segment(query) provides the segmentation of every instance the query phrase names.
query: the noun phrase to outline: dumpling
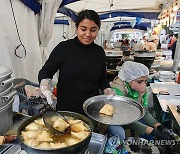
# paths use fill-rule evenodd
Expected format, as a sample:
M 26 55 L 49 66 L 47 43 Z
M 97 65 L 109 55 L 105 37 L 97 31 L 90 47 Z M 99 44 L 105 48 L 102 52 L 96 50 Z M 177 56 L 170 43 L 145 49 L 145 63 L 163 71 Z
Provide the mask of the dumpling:
M 67 127 L 68 129 L 69 125 L 69 124 L 62 119 L 60 118 L 54 122 L 53 125 L 54 128 L 61 132 L 64 132 Z
M 37 148 L 46 149 L 50 149 L 51 147 L 50 143 L 46 142 L 41 142 L 37 147 Z
M 35 147 L 39 145 L 41 143 L 35 139 L 27 139 L 29 140 L 25 140 L 24 143 L 30 146 Z
M 82 120 L 77 120 L 69 119 L 68 121 L 70 125 L 72 125 L 82 122 Z
M 39 130 L 39 125 L 37 123 L 33 122 L 31 123 L 28 125 L 27 125 L 25 129 L 28 130 L 36 131 Z
M 42 142 L 42 141 L 46 142 L 50 142 L 53 141 L 53 140 L 50 133 L 44 130 L 38 135 L 37 140 Z
M 63 143 L 58 142 L 60 143 L 52 143 L 51 141 L 50 146 L 51 144 L 51 148 L 60 148 L 67 147 L 67 144 Z
M 74 132 L 88 131 L 88 128 L 85 126 L 84 126 L 83 122 L 79 123 L 78 123 L 74 125 L 70 126 L 70 130 Z
M 36 120 L 35 119 L 35 123 L 36 123 L 41 126 L 42 126 L 46 125 L 44 123 L 43 118 L 41 118 Z
M 53 122 L 59 119 L 59 117 L 57 116 L 53 116 L 52 118 L 51 116 L 51 121 L 53 121 Z
M 112 116 L 113 114 L 113 109 L 114 111 L 113 106 L 109 105 L 110 104 L 106 104 L 100 109 L 99 113 L 102 114 L 109 116 Z
M 0 144 L 1 146 L 4 142 L 4 136 L 0 136 Z
M 75 132 L 71 132 L 72 137 L 77 139 L 82 140 L 86 138 L 89 134 L 91 132 L 84 131 L 82 131 L 77 133 Z
M 40 131 L 24 131 L 23 133 L 22 131 L 22 135 L 24 139 L 25 140 L 26 140 L 30 138 L 37 138 L 37 137 L 40 133 Z
M 68 146 L 73 145 L 77 143 L 81 141 L 80 140 L 71 138 L 68 139 L 67 138 L 65 142 Z

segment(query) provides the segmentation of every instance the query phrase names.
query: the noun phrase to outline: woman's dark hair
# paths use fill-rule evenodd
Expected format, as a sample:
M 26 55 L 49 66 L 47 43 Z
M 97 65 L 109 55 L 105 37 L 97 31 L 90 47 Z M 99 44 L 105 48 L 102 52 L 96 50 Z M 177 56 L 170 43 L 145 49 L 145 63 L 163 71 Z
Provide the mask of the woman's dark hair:
M 99 28 L 101 27 L 101 23 L 99 15 L 93 10 L 84 10 L 82 11 L 78 14 L 78 16 L 76 22 L 76 26 L 77 28 L 79 24 L 82 20 L 87 19 L 94 21 Z

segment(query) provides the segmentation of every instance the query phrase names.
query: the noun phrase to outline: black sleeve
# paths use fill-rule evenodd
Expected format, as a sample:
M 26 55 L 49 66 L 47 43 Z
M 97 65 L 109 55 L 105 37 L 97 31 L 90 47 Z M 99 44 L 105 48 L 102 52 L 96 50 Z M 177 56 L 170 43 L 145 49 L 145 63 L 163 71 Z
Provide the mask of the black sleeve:
M 101 48 L 103 56 L 102 57 L 102 73 L 99 83 L 100 85 L 99 86 L 101 90 L 102 91 L 107 88 L 110 88 L 109 82 L 107 78 L 106 71 L 106 66 L 105 53 L 103 49 Z
M 59 69 L 60 69 L 63 64 L 63 56 L 64 58 L 63 53 L 63 43 L 61 43 L 57 45 L 53 50 L 50 55 L 48 59 L 45 63 L 41 70 L 39 72 L 38 76 L 38 80 L 39 82 L 43 79 L 49 78 L 52 79 L 54 75 L 57 71 Z

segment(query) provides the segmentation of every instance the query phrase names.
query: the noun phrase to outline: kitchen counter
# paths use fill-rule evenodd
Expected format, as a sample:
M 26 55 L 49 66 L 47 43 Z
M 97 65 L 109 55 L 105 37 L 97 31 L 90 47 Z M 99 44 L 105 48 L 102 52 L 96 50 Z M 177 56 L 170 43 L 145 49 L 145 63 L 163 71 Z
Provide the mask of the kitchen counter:
M 168 112 L 169 111 L 168 108 L 169 105 L 172 105 L 176 107 L 178 105 L 180 105 L 180 96 L 174 96 L 164 95 L 161 95 L 157 96 L 159 103 L 161 107 L 164 112 Z
M 155 83 L 150 83 L 150 87 L 151 87 L 153 93 L 155 94 L 159 94 L 160 91 L 165 91 L 169 93 L 171 97 L 172 96 L 179 95 L 180 93 L 180 84 L 179 84 L 175 82 L 168 82 L 170 83 L 166 82 L 159 82 Z

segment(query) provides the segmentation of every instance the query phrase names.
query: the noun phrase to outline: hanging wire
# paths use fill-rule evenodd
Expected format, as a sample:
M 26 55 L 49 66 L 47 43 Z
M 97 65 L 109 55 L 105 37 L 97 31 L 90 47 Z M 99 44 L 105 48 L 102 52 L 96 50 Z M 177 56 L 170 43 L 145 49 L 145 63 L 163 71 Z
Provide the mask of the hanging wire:
M 15 24 L 16 29 L 19 41 L 20 41 L 20 43 L 15 49 L 15 55 L 20 58 L 25 58 L 26 56 L 26 49 L 21 40 L 18 28 L 15 16 L 14 11 L 12 4 L 12 0 L 10 0 L 11 9 L 12 11 L 13 17 Z M 20 47 L 24 48 L 22 50 L 22 54 L 20 55 L 18 55 L 17 51 L 19 51 L 17 50 L 21 48 Z

